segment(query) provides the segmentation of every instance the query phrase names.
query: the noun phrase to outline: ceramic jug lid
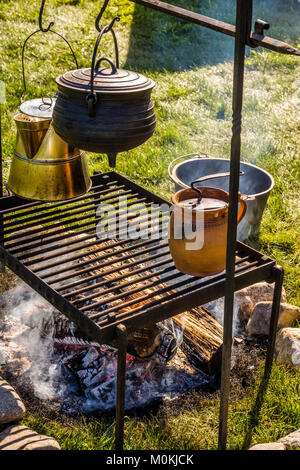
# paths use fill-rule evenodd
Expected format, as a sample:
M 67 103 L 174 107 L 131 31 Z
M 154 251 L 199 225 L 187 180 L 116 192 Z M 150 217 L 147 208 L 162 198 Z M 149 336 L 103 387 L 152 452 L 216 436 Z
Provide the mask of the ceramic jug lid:
M 115 73 L 110 67 L 106 68 L 101 68 L 96 71 L 94 77 L 94 91 L 100 93 L 131 93 L 151 90 L 155 85 L 154 81 L 137 72 L 120 69 L 116 69 Z M 76 70 L 71 70 L 60 76 L 56 80 L 57 84 L 70 89 L 89 92 L 91 84 L 91 68 L 83 68 Z
M 199 203 L 197 198 L 193 198 L 180 201 L 179 205 L 184 208 L 189 208 L 193 210 L 209 210 L 220 209 L 225 208 L 229 204 L 225 201 L 220 199 L 209 197 L 203 197 Z
M 56 100 L 55 98 L 46 97 L 25 101 L 20 105 L 21 112 L 25 114 L 33 117 L 48 118 L 52 118 L 53 111 Z

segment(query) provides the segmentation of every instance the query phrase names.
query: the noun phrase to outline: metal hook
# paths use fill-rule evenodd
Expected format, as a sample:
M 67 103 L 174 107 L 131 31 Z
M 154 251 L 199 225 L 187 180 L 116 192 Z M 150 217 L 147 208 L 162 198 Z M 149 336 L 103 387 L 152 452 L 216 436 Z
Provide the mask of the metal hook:
M 108 5 L 109 1 L 110 0 L 105 0 L 103 5 L 101 9 L 99 14 L 98 15 L 95 22 L 95 26 L 98 32 L 100 32 L 102 28 L 100 25 L 100 21 Z
M 117 20 L 118 22 L 120 21 L 120 17 L 119 16 L 115 16 L 117 17 L 114 17 L 110 24 L 106 26 L 102 29 L 103 33 L 106 33 L 110 31 L 114 31 L 112 29 L 114 25 L 114 24 Z
M 43 28 L 42 24 L 43 16 L 44 9 L 45 3 L 46 0 L 42 0 L 42 1 L 39 14 L 39 27 L 42 32 L 47 32 L 52 28 L 50 27 L 54 26 L 54 22 L 50 22 L 47 28 Z

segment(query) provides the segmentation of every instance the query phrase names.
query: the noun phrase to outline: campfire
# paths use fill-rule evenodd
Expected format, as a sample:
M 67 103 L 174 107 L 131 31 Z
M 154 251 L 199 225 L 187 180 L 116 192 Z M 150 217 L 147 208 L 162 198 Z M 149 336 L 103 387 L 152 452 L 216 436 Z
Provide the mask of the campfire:
M 1 300 L 3 310 L 0 349 L 1 367 L 5 375 L 12 377 L 20 385 L 32 387 L 37 398 L 60 404 L 62 411 L 69 414 L 101 412 L 110 410 L 115 407 L 116 394 L 117 352 L 115 348 L 83 339 L 74 324 L 60 314 L 24 283 L 19 282 L 15 287 L 5 292 Z M 146 407 L 158 401 L 171 399 L 188 390 L 209 384 L 213 379 L 195 366 L 197 361 L 196 353 L 191 353 L 191 332 L 188 326 L 185 336 L 182 314 L 175 321 L 169 320 L 162 322 L 147 332 L 139 330 L 132 337 L 128 347 L 134 354 L 126 353 L 126 410 Z M 197 364 L 203 369 L 209 362 L 202 357 Z M 147 341 L 150 355 L 141 358 L 145 354 Z M 213 324 L 214 319 L 207 314 Z M 198 309 L 198 317 L 202 313 Z M 192 322 L 190 317 L 186 322 Z M 141 351 L 138 356 L 136 350 Z

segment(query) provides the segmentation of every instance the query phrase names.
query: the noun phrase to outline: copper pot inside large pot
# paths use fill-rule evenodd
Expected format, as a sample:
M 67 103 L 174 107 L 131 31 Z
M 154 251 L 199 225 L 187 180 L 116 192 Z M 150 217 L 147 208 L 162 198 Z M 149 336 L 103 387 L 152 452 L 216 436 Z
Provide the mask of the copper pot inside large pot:
M 110 166 L 115 166 L 116 154 L 139 146 L 151 137 L 154 131 L 156 123 L 155 111 L 151 98 L 151 91 L 155 85 L 154 81 L 136 72 L 119 69 L 118 51 L 116 41 L 116 66 L 109 58 L 101 58 L 96 63 L 96 55 L 100 40 L 103 34 L 108 32 L 108 28 L 103 28 L 97 40 L 94 51 L 91 68 L 86 68 L 69 71 L 57 78 L 58 94 L 53 114 L 53 126 L 56 132 L 62 139 L 78 148 L 89 151 L 108 154 Z M 102 62 L 108 63 L 110 67 L 103 67 Z
M 217 188 L 200 186 L 195 186 L 195 183 L 199 183 L 207 179 L 229 176 L 229 173 L 221 173 L 200 178 L 192 183 L 191 188 L 180 190 L 172 196 L 173 209 L 170 220 L 169 237 L 169 243 L 170 253 L 173 259 L 175 265 L 180 272 L 194 276 L 208 276 L 217 274 L 225 269 L 226 262 L 228 218 L 229 196 L 228 192 Z M 240 207 L 237 218 L 239 223 L 245 215 L 247 206 L 240 192 L 238 196 Z

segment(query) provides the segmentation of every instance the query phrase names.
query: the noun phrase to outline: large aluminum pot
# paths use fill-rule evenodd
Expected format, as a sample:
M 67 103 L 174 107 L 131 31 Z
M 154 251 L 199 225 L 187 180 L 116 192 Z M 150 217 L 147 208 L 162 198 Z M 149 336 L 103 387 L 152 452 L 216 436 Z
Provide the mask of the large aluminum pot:
M 241 162 L 241 170 L 245 173 L 240 179 L 239 190 L 245 198 L 247 205 L 247 211 L 245 216 L 238 226 L 237 236 L 239 240 L 244 241 L 250 237 L 258 234 L 263 212 L 270 193 L 274 185 L 273 177 L 266 171 L 254 165 L 245 162 Z M 230 169 L 230 161 L 227 159 L 216 158 L 210 157 L 204 154 L 190 154 L 174 159 L 170 164 L 168 170 L 170 178 L 175 184 L 175 191 L 189 188 L 194 180 L 207 175 L 220 172 L 228 172 Z M 219 179 L 216 185 L 218 188 L 229 191 L 229 179 L 225 177 Z M 211 186 L 211 181 L 207 180 L 202 186 Z

